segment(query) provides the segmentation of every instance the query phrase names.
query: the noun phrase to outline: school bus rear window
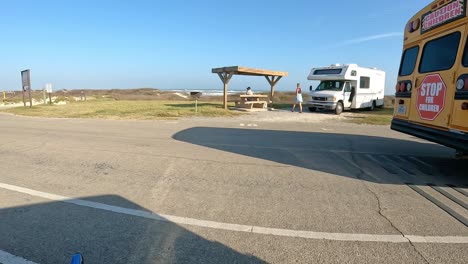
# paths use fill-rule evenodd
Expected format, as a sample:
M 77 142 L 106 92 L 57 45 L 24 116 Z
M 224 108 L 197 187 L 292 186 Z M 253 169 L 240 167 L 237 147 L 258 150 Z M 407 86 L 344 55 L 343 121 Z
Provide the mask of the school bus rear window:
M 402 58 L 399 75 L 402 76 L 407 76 L 413 73 L 414 69 L 416 65 L 417 58 L 419 51 L 419 46 L 415 46 L 406 50 L 403 55 Z
M 426 44 L 423 50 L 421 61 L 419 68 L 419 72 L 423 73 L 448 70 L 452 68 L 455 62 L 457 55 L 461 34 L 460 32 L 456 32 L 431 41 Z

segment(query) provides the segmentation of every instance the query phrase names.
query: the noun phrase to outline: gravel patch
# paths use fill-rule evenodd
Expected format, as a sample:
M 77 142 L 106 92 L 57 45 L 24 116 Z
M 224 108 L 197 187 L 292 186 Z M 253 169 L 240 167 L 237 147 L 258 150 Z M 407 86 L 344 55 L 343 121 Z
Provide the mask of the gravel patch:
M 257 122 L 292 122 L 296 123 L 300 122 L 305 123 L 312 123 L 335 122 L 338 120 L 344 120 L 348 114 L 348 113 L 338 116 L 330 112 L 325 112 L 311 113 L 306 111 L 302 113 L 297 112 L 292 112 L 288 110 L 270 110 L 272 111 L 254 112 L 236 118 L 244 120 L 252 121 Z

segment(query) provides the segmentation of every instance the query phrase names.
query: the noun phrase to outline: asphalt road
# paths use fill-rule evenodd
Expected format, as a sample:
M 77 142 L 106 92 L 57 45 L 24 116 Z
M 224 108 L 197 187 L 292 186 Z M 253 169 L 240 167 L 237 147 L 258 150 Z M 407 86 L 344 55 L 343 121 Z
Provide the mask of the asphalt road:
M 333 119 L 316 122 L 296 122 L 287 118 L 294 113 L 280 113 L 285 122 L 268 121 L 268 112 L 261 118 L 244 117 L 225 119 L 209 119 L 197 118 L 173 121 L 115 121 L 107 120 L 26 118 L 0 114 L 0 263 L 68 263 L 72 253 L 81 252 L 87 263 L 468 263 L 468 227 L 463 222 L 468 219 L 467 202 L 468 166 L 466 161 L 452 160 L 453 150 L 392 131 L 388 127 L 345 124 Z M 409 187 L 414 186 L 439 202 L 445 210 Z

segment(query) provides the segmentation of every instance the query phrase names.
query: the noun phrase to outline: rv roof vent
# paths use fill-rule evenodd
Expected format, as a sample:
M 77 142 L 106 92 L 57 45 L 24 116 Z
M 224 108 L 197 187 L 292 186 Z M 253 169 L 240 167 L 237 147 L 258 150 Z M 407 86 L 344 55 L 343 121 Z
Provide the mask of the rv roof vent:
M 331 67 L 337 67 L 342 66 L 338 63 L 334 64 L 332 64 Z

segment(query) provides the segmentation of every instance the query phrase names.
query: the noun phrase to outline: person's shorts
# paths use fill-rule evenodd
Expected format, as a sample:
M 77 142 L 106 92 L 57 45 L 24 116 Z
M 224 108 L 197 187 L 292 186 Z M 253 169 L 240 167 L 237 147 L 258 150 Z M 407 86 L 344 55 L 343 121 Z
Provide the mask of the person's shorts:
M 303 101 L 303 99 L 302 94 L 298 94 L 296 97 L 296 103 L 302 103 Z

